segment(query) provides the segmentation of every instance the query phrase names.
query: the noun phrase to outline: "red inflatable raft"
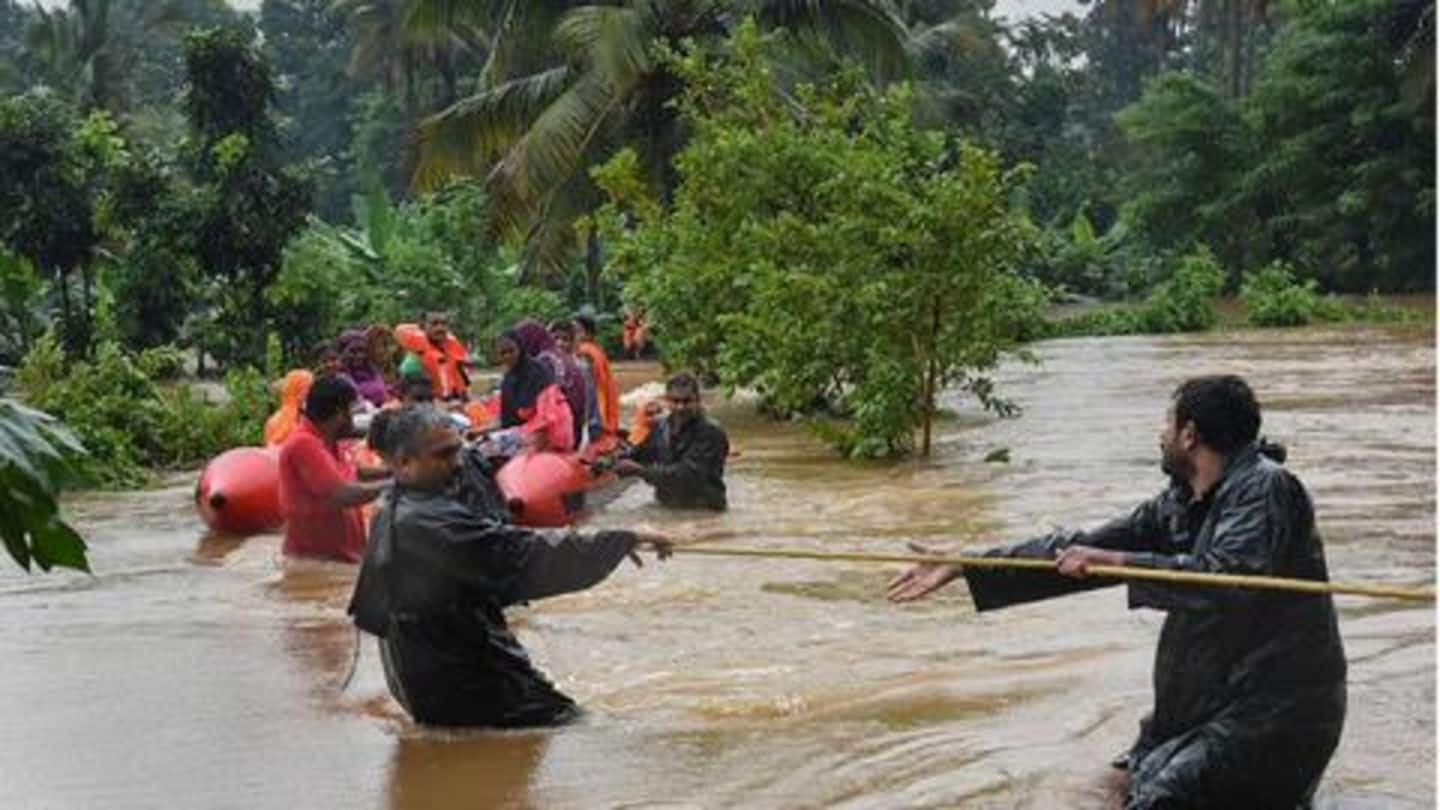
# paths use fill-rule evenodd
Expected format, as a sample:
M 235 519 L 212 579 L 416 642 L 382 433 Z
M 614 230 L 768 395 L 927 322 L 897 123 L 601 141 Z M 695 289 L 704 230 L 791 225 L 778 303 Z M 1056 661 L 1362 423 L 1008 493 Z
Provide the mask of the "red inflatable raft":
M 202 472 L 196 490 L 196 506 L 204 522 L 214 531 L 238 535 L 247 535 L 276 530 L 283 524 L 278 488 L 278 450 L 242 446 L 226 451 L 209 462 Z M 594 475 L 585 462 L 590 454 L 524 453 L 510 460 L 496 475 L 496 481 L 509 504 L 516 524 L 535 527 L 559 527 L 573 523 L 584 504 L 583 492 L 616 480 L 613 474 Z
M 211 460 L 202 471 L 195 492 L 196 505 L 204 522 L 214 531 L 238 535 L 247 535 L 276 530 L 283 524 L 278 485 L 278 452 L 273 449 L 254 447 L 238 447 L 225 452 Z
M 616 479 L 612 472 L 596 476 L 578 454 L 536 452 L 522 454 L 511 459 L 496 473 L 496 482 L 507 499 L 514 521 L 520 525 L 535 527 L 560 527 L 572 524 L 585 504 L 583 495 L 586 491 Z

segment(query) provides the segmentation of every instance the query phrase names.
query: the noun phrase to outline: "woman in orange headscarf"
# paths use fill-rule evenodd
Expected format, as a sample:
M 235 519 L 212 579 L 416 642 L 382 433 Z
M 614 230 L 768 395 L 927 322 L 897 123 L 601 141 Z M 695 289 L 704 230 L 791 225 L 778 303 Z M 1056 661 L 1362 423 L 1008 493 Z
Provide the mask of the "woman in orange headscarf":
M 264 427 L 264 440 L 267 446 L 277 446 L 282 444 L 299 421 L 301 406 L 310 389 L 315 376 L 308 370 L 299 369 L 289 372 L 281 383 L 279 409 L 268 418 Z

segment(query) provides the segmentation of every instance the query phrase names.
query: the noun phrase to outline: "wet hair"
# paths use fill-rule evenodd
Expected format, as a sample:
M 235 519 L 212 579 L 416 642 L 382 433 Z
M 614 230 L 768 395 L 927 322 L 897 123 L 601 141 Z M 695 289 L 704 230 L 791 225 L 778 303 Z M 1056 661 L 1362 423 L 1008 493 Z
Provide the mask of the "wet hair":
M 588 335 L 593 336 L 597 335 L 597 326 L 596 319 L 592 316 L 584 313 L 574 315 L 573 322 Z
M 402 395 L 407 393 L 413 389 L 424 388 L 427 393 L 433 393 L 433 382 L 427 373 L 423 371 L 413 371 L 406 374 L 402 377 L 400 386 Z
M 701 387 L 697 377 L 687 372 L 679 372 L 668 379 L 666 386 L 667 393 L 673 391 L 678 392 L 682 391 L 690 394 L 697 399 L 701 396 Z
M 1251 388 L 1241 377 L 1234 375 L 1211 375 L 1188 379 L 1176 388 L 1172 397 L 1175 423 L 1177 427 L 1193 420 L 1200 442 L 1227 456 L 1256 440 L 1261 424 L 1260 407 Z
M 323 422 L 344 411 L 348 410 L 358 396 L 353 384 L 334 375 L 325 375 L 317 378 L 312 385 L 305 399 L 304 414 L 313 421 Z
M 554 320 L 549 326 L 549 331 L 552 335 L 561 334 L 568 336 L 572 341 L 576 338 L 575 331 L 575 325 L 572 320 Z
M 424 310 L 421 314 L 421 325 L 428 325 L 432 315 L 437 315 L 444 316 L 448 322 L 449 314 L 447 310 L 441 309 L 435 309 L 434 308 Z
M 437 409 L 421 407 L 403 409 L 390 421 L 385 431 L 385 441 L 389 446 L 390 454 L 398 459 L 414 458 L 425 450 L 428 438 L 435 429 L 452 426 L 449 416 Z
M 392 454 L 394 449 L 390 435 L 391 424 L 399 412 L 392 410 L 380 410 L 372 419 L 367 433 L 366 442 L 368 446 L 382 457 L 387 458 Z
M 341 354 L 338 344 L 335 340 L 323 340 L 316 343 L 312 349 L 312 353 L 316 363 L 321 363 L 326 356 L 333 355 L 339 358 Z

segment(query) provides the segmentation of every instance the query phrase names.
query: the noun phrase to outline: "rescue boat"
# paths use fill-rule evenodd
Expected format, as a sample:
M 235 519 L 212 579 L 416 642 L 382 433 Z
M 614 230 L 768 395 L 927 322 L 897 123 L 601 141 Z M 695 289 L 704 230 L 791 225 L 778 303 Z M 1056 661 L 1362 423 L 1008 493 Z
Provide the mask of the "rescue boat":
M 283 525 L 278 482 L 278 450 L 274 448 L 242 447 L 229 450 L 212 459 L 202 470 L 195 492 L 196 507 L 204 523 L 215 532 L 243 536 L 278 530 Z M 618 481 L 613 473 L 598 473 L 590 466 L 604 448 L 588 449 L 581 453 L 529 452 L 513 457 L 497 472 L 496 479 L 517 524 L 532 527 L 559 527 L 573 524 L 585 506 L 584 492 Z

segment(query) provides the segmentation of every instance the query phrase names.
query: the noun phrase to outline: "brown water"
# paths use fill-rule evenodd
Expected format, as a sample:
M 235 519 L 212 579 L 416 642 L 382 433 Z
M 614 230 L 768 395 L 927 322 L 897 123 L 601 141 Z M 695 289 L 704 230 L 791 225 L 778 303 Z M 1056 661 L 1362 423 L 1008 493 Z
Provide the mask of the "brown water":
M 1123 591 L 1114 589 L 978 616 L 959 583 L 929 601 L 897 608 L 881 598 L 890 568 L 864 564 L 686 558 L 621 572 L 591 591 L 513 611 L 520 635 L 553 678 L 591 711 L 580 725 L 550 732 L 441 734 L 413 728 L 387 697 L 372 641 L 365 641 L 354 680 L 341 692 L 356 639 L 342 616 L 352 572 L 342 566 L 281 563 L 273 536 L 237 543 L 201 541 L 185 478 L 154 492 L 85 496 L 70 507 L 91 542 L 96 578 L 63 573 L 25 578 L 0 565 L 0 808 L 198 808 L 1105 807 L 1108 757 L 1129 743 L 1149 699 L 1148 666 L 1161 616 L 1125 610 Z M 1266 433 L 1291 445 L 1291 465 L 1314 493 L 1335 579 L 1420 585 L 1433 582 L 1435 557 L 1435 354 L 1433 333 L 1329 329 L 1051 342 L 1038 347 L 1043 365 L 1006 367 L 1002 387 L 1026 409 L 1020 420 L 997 422 L 966 406 L 943 430 L 934 461 L 885 466 L 840 464 L 801 429 L 758 420 L 739 402 L 715 407 L 740 452 L 730 471 L 732 511 L 722 516 L 662 514 L 633 488 L 593 523 L 735 530 L 746 544 L 896 551 L 907 538 L 950 538 L 966 546 L 1026 536 L 1056 523 L 1088 525 L 1159 490 L 1155 440 L 1168 391 L 1185 375 L 1230 370 L 1250 377 L 1266 405 Z M 1342 597 L 1342 628 L 1351 664 L 1350 717 L 1322 789 L 1322 808 L 1431 807 L 1435 800 L 1435 625 L 1433 608 Z M 985 454 L 1008 447 L 1010 464 L 984 464 Z

